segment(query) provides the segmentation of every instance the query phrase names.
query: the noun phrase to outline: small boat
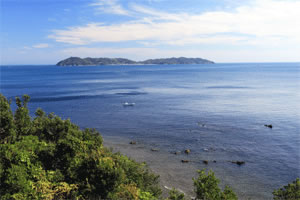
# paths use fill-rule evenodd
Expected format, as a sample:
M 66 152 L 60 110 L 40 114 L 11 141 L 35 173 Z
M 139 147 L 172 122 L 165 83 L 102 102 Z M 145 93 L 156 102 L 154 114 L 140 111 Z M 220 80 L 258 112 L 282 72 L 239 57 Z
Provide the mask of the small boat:
M 136 104 L 134 103 L 125 102 L 124 104 L 123 102 L 123 106 L 134 106 Z

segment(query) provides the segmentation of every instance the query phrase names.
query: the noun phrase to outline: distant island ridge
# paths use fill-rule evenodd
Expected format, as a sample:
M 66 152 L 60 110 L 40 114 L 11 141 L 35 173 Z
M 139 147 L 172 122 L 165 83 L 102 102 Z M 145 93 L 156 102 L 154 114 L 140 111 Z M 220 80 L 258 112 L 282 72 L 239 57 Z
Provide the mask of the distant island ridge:
M 56 65 L 59 66 L 88 66 L 109 65 L 152 65 L 150 64 L 157 65 L 161 65 L 182 64 L 214 64 L 214 62 L 212 61 L 200 58 L 192 58 L 180 57 L 176 58 L 174 57 L 170 58 L 166 58 L 150 59 L 143 61 L 135 61 L 124 58 L 91 58 L 89 57 L 85 58 L 75 57 L 71 57 L 57 63 Z

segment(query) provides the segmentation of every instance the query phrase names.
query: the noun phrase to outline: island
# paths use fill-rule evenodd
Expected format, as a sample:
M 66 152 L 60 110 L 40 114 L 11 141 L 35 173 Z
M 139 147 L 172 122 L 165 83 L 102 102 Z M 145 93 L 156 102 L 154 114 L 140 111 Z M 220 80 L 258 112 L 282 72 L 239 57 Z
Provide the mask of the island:
M 168 58 L 150 59 L 142 61 L 135 61 L 124 58 L 91 58 L 89 57 L 85 58 L 75 57 L 71 57 L 57 63 L 56 65 L 59 66 L 88 66 L 109 65 L 161 65 L 182 64 L 214 64 L 214 62 L 212 61 L 200 58 L 190 58 L 182 57 L 174 58 L 176 57 Z

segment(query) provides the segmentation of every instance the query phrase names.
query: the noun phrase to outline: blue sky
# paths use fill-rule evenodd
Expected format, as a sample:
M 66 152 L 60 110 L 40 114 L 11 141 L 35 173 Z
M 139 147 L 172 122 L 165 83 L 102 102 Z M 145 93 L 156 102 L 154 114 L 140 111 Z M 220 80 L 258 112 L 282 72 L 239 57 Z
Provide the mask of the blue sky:
M 1 0 L 1 33 L 1 64 L 55 64 L 60 60 L 71 56 L 88 57 L 124 57 L 135 60 L 164 57 L 200 57 L 212 60 L 216 62 L 300 62 L 300 0 L 125 0 Z

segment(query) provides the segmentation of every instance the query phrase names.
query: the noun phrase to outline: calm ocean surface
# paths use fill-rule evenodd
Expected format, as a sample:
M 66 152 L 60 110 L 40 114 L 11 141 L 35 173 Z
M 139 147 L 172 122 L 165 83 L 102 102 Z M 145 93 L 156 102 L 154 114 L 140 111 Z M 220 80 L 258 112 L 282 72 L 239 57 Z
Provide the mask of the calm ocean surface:
M 69 118 L 81 127 L 92 127 L 98 129 L 104 136 L 115 136 L 133 139 L 148 145 L 170 152 L 183 150 L 187 148 L 191 149 L 190 159 L 195 160 L 192 164 L 204 168 L 202 160 L 216 160 L 217 164 L 211 164 L 206 168 L 211 168 L 227 183 L 242 191 L 257 193 L 266 198 L 272 198 L 272 190 L 295 180 L 300 174 L 300 63 L 253 63 L 249 64 L 182 65 L 112 66 L 82 67 L 33 66 L 1 66 L 1 93 L 10 98 L 24 94 L 29 94 L 31 98 L 30 108 L 33 115 L 35 109 L 41 106 L 47 113 L 52 112 L 64 118 Z M 227 161 L 237 160 L 246 161 L 245 165 L 240 167 Z M 136 106 L 128 107 L 123 107 L 123 102 L 134 102 Z M 272 123 L 272 129 L 263 126 Z

